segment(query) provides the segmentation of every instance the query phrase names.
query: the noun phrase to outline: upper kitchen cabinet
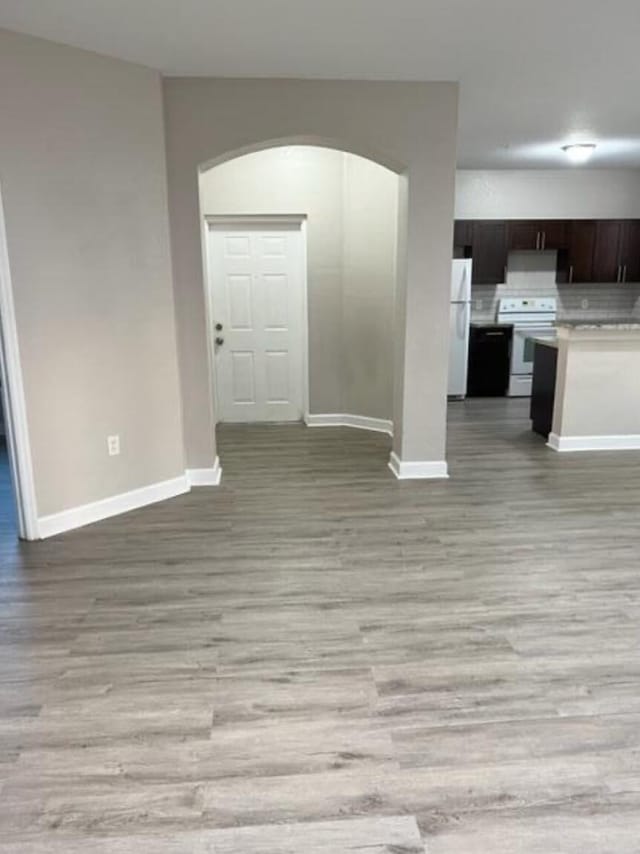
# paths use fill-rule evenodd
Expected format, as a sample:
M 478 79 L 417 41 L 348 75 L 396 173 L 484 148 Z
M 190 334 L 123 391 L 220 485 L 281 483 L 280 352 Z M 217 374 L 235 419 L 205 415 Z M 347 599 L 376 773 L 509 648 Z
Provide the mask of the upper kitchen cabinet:
M 640 222 L 636 220 L 604 220 L 596 222 L 592 281 L 606 283 L 640 282 Z
M 499 284 L 505 282 L 508 251 L 538 251 L 553 250 L 558 252 L 557 283 L 611 283 L 640 282 L 640 220 L 459 220 L 455 222 L 454 242 L 457 252 L 473 259 L 472 284 Z
M 567 239 L 567 247 L 558 253 L 557 282 L 562 283 L 585 283 L 594 281 L 593 277 L 594 265 L 594 253 L 596 238 L 596 222 L 588 220 L 574 220 L 569 225 Z
M 530 250 L 534 251 L 557 250 L 567 248 L 567 222 L 562 220 L 536 221 L 526 220 L 528 221 L 509 221 L 508 226 L 508 248 L 513 251 L 523 251 Z
M 454 224 L 454 248 L 463 249 L 470 249 L 472 242 L 473 221 L 469 220 L 456 220 Z
M 533 221 L 510 221 L 508 224 L 508 244 L 509 250 L 518 251 L 539 250 L 541 242 L 541 234 L 540 223 Z
M 507 235 L 506 223 L 502 221 L 476 221 L 473 226 L 472 241 L 472 284 L 497 284 L 505 282 L 508 256 Z
M 570 223 L 567 250 L 558 253 L 558 282 L 577 283 L 619 283 L 640 281 L 640 220 L 577 220 Z
M 541 222 L 541 250 L 562 250 L 567 248 L 568 242 L 569 222 L 562 220 L 549 220 Z
M 592 281 L 606 283 L 617 282 L 621 280 L 622 268 L 620 261 L 620 254 L 623 225 L 619 220 L 597 221 L 595 228 L 595 238 L 593 258 Z
M 627 220 L 622 223 L 619 260 L 622 268 L 621 277 L 621 282 L 640 282 L 640 220 Z
M 498 284 L 504 282 L 508 256 L 507 229 L 505 222 L 496 220 L 460 220 L 455 222 L 454 235 L 454 241 L 456 248 L 464 250 L 464 256 L 473 258 L 472 275 L 472 284 Z

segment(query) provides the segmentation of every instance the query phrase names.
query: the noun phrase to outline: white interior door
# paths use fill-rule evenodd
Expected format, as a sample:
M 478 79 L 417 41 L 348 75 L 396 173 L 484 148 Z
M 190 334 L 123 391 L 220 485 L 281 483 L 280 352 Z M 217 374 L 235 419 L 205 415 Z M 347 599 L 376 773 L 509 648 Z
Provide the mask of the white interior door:
M 303 237 L 300 223 L 263 225 L 211 226 L 208 233 L 208 251 L 211 303 L 211 335 L 214 342 L 215 368 L 217 386 L 218 420 L 232 422 L 296 421 L 304 416 L 304 314 Z

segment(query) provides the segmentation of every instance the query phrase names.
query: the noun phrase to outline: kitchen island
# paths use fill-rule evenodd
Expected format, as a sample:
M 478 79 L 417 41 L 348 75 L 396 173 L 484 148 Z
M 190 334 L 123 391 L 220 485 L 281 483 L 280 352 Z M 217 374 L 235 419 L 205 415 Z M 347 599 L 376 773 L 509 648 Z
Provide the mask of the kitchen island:
M 548 430 L 548 446 L 559 452 L 589 450 L 640 449 L 640 319 L 623 319 L 618 321 L 613 320 L 565 323 L 557 324 L 557 341 L 535 341 L 534 386 L 531 408 L 534 429 L 543 434 Z

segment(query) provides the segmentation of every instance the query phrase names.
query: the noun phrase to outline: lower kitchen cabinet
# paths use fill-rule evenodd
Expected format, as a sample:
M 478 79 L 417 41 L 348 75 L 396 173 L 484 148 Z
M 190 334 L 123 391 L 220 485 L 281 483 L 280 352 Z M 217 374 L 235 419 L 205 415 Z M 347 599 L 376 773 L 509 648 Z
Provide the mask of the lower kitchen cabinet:
M 557 357 L 557 346 L 555 342 L 542 343 L 536 342 L 534 346 L 534 360 L 530 406 L 530 415 L 533 431 L 547 438 L 552 429 L 555 396 Z
M 506 395 L 509 384 L 510 362 L 513 329 L 511 325 L 495 324 L 476 324 L 472 323 L 470 327 L 467 390 L 467 395 L 473 397 L 497 397 Z

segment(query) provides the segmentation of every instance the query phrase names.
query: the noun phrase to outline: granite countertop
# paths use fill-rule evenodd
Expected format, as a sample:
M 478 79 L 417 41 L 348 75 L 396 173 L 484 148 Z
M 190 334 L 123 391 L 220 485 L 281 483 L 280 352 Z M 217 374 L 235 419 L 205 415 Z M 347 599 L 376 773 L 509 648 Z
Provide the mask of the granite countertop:
M 595 330 L 599 329 L 608 330 L 640 330 L 640 318 L 632 317 L 627 317 L 623 318 L 614 318 L 571 320 L 567 320 L 557 321 L 556 326 L 571 329 L 578 329 Z
M 479 321 L 472 320 L 470 322 L 470 326 L 478 328 L 513 328 L 513 323 L 500 322 L 487 320 L 486 321 L 478 320 Z
M 532 336 L 531 339 L 534 343 L 546 346 L 553 348 L 558 348 L 558 343 L 557 338 Z

